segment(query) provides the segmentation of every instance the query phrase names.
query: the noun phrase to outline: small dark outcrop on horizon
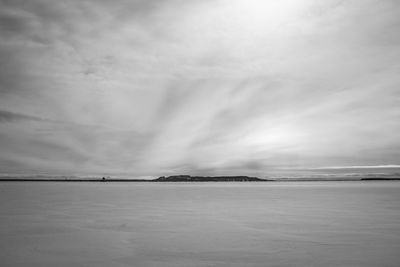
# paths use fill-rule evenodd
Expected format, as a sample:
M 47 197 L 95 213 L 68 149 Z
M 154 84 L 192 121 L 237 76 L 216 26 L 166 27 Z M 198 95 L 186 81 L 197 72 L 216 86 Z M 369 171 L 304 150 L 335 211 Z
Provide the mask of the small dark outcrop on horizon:
M 153 180 L 153 181 L 158 182 L 255 182 L 272 181 L 274 180 L 260 179 L 262 178 L 243 176 L 201 176 L 179 175 L 175 175 L 173 176 L 169 176 L 167 177 L 163 176 Z
M 368 178 L 362 178 L 359 180 L 364 181 L 396 181 L 400 180 L 400 177 L 370 177 L 372 178 L 366 177 Z

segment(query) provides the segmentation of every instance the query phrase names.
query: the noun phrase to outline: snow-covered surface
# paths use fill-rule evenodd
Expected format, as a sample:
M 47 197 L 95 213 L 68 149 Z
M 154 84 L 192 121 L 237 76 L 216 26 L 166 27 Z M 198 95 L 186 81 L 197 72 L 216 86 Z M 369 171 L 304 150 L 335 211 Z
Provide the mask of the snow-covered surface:
M 400 266 L 400 182 L 305 182 L 259 183 L 103 183 L 1 182 L 0 190 L 0 266 L 16 266 L 42 267 L 51 266 L 79 266 L 114 267 L 125 266 L 170 267 L 219 266 L 223 267 L 268 266 L 294 266 L 298 267 L 325 266 L 356 266 L 371 267 Z

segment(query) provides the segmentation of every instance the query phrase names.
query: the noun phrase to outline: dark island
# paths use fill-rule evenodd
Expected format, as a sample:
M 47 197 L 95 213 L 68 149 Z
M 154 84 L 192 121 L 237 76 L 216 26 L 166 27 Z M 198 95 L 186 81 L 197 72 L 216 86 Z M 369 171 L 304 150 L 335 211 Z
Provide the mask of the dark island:
M 168 176 L 168 177 L 163 176 L 153 180 L 155 182 L 257 182 L 272 181 L 274 180 L 261 179 L 256 177 L 240 176 L 200 176 L 180 175 L 176 175 L 172 176 Z
M 399 181 L 400 179 L 400 177 L 380 177 L 382 178 L 376 177 L 372 177 L 370 178 L 361 178 L 361 181 Z

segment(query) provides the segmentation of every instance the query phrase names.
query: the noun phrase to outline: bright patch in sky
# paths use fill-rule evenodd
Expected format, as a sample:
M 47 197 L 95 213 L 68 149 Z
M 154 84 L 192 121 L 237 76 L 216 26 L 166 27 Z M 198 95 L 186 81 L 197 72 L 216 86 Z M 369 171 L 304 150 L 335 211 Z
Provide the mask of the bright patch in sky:
M 227 1 L 227 12 L 231 11 L 234 18 L 237 19 L 237 24 L 242 24 L 245 28 L 254 32 L 261 31 L 281 26 L 281 24 L 288 22 L 294 19 L 295 16 L 306 7 L 308 1 L 292 1 L 290 0 L 274 1 L 246 0 L 235 0 L 231 1 Z

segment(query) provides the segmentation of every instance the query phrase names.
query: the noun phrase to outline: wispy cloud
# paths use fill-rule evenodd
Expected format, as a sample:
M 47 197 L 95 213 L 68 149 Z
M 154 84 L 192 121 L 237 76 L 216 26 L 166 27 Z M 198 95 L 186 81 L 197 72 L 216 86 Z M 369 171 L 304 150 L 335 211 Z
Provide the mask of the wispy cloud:
M 0 123 L 3 122 L 9 122 L 29 120 L 36 121 L 45 121 L 45 119 L 39 117 L 28 115 L 11 112 L 2 110 L 0 110 Z
M 322 2 L 308 0 L 290 1 L 222 0 L 218 1 L 140 0 L 54 2 L 46 0 L 28 1 L 0 1 L 0 125 L 0 171 L 12 170 L 96 173 L 110 172 L 137 175 L 154 175 L 177 172 L 196 173 L 262 173 L 293 168 L 311 168 L 315 166 L 397 166 L 400 155 L 400 145 L 397 134 L 400 130 L 399 86 L 400 46 L 400 5 L 395 1 L 342 1 L 330 0 Z
M 371 165 L 353 166 L 328 166 L 324 167 L 308 168 L 311 170 L 321 170 L 340 169 L 383 169 L 396 168 L 400 168 L 400 165 L 396 165 L 392 164 L 393 165 Z

